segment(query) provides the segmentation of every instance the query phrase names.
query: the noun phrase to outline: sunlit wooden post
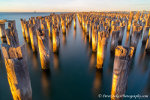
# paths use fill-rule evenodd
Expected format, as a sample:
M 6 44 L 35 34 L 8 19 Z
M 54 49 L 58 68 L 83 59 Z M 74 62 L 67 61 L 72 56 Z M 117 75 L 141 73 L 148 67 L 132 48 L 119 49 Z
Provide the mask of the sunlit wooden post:
M 144 29 L 143 38 L 143 42 L 146 42 L 149 34 L 150 24 L 150 16 L 148 16 L 147 20 L 146 18 L 146 23 Z
M 59 49 L 59 44 L 60 40 L 59 39 L 59 30 L 58 29 L 54 27 L 53 30 L 53 51 L 54 53 L 58 53 Z
M 45 37 L 45 33 L 42 33 L 38 31 L 37 35 L 38 43 L 39 52 L 41 64 L 41 68 L 44 70 L 49 69 L 49 65 L 50 61 L 49 63 L 50 57 L 49 46 L 49 42 L 46 36 Z
M 97 51 L 97 63 L 96 67 L 97 69 L 101 69 L 103 65 L 105 54 L 106 40 L 107 40 L 105 35 L 107 34 L 103 31 L 104 32 L 98 32 L 98 38 Z
M 33 52 L 37 52 L 38 51 L 38 47 L 37 34 L 36 26 L 34 25 L 30 25 L 29 27 L 29 31 L 30 35 L 31 45 Z
M 0 36 L 1 40 L 3 43 L 6 42 L 5 27 L 5 24 L 6 20 L 0 20 Z
M 19 41 L 17 31 L 11 28 L 12 29 L 8 28 L 10 29 L 6 29 L 6 34 L 7 44 L 13 47 L 18 47 L 19 45 Z
M 92 31 L 91 27 L 91 23 L 90 21 L 89 30 L 89 44 L 91 44 L 92 38 Z
M 114 97 L 118 95 L 119 96 L 123 95 L 124 93 L 125 95 L 127 84 L 128 74 L 128 70 L 130 65 L 134 50 L 134 48 L 132 47 L 129 48 L 121 46 L 117 46 L 115 50 L 115 57 L 113 71 L 112 83 L 111 96 L 111 100 L 121 100 L 124 98 L 120 97 L 121 98 Z
M 65 33 L 66 33 L 66 27 L 65 22 L 66 21 L 62 20 L 62 25 L 61 23 L 62 27 L 62 32 Z
M 92 52 L 96 52 L 97 46 L 97 31 L 93 26 L 92 31 Z
M 76 29 L 76 18 L 74 18 L 74 29 Z M 76 17 L 76 16 L 75 15 L 75 17 Z
M 150 52 L 150 28 L 149 31 L 148 35 L 149 35 L 147 39 L 145 48 L 146 52 Z
M 24 20 L 22 19 L 20 19 L 21 23 L 22 31 L 24 39 L 25 37 L 25 31 L 24 24 Z
M 31 43 L 30 42 L 29 29 L 29 25 L 27 21 L 24 23 L 25 35 L 27 43 Z
M 32 100 L 32 92 L 30 78 L 28 70 L 27 63 L 25 59 L 25 45 L 17 47 L 18 48 L 10 47 L 9 45 L 3 44 L 2 47 L 2 52 L 4 57 L 7 74 L 7 77 L 11 92 L 14 100 Z

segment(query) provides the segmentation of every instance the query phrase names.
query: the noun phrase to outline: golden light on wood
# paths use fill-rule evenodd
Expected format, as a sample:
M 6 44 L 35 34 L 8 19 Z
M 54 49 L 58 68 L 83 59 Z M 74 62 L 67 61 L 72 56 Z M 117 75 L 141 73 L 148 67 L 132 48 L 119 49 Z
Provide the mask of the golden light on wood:
M 58 52 L 59 48 L 59 43 L 58 30 L 57 28 L 53 28 L 53 52 L 56 53 Z
M 116 97 L 117 95 L 120 96 L 125 94 L 127 86 L 128 72 L 129 67 L 131 62 L 131 60 L 133 56 L 134 51 L 134 47 L 129 47 L 131 48 L 121 46 L 117 46 L 115 50 L 115 56 L 114 63 L 113 72 L 112 83 L 111 96 L 111 100 L 119 100 L 123 99 L 123 97 L 119 97 L 119 98 Z
M 95 52 L 96 52 L 97 46 L 97 36 L 96 31 L 93 27 L 92 32 L 92 51 Z
M 104 37 L 101 34 L 103 34 L 102 32 L 98 32 L 98 44 L 97 44 L 97 65 L 96 66 L 97 69 L 99 69 L 102 68 L 103 65 L 103 62 L 104 62 L 104 55 L 105 55 L 106 37 Z M 105 33 L 104 34 L 105 34 Z

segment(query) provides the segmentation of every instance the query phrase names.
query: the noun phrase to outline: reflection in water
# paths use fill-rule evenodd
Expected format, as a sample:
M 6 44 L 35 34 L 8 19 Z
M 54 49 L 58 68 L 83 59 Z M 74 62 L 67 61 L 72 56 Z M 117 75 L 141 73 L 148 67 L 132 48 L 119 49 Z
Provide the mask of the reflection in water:
M 90 68 L 94 68 L 96 63 L 96 53 L 92 53 L 90 59 L 90 66 L 89 64 Z
M 46 71 L 42 71 L 42 79 L 41 80 L 43 92 L 45 96 L 49 96 L 50 90 L 50 78 L 49 80 L 50 76 L 50 70 L 44 70 Z
M 76 39 L 76 29 L 74 29 L 73 37 L 75 41 Z
M 93 90 L 95 97 L 96 95 L 96 98 L 99 93 L 101 89 L 102 83 L 102 70 L 96 70 L 95 77 L 93 83 Z
M 37 58 L 37 54 L 34 53 L 32 59 L 33 66 L 36 71 L 38 68 L 38 63 Z
M 62 40 L 62 44 L 65 45 L 66 45 L 66 34 L 63 33 Z
M 59 54 L 54 54 L 53 62 L 54 66 L 54 69 L 58 70 L 59 68 Z

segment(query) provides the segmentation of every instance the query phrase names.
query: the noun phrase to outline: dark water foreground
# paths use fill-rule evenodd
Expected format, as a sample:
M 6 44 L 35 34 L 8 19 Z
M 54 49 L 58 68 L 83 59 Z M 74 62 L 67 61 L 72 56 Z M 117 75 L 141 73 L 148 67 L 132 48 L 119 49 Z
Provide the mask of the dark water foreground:
M 96 71 L 96 54 L 92 53 L 91 47 L 86 39 L 85 40 L 84 34 L 77 19 L 77 26 L 75 31 L 72 23 L 67 32 L 66 36 L 60 35 L 60 45 L 59 54 L 55 55 L 51 54 L 50 70 L 47 72 L 43 72 L 41 69 L 40 60 L 38 55 L 32 53 L 32 49 L 28 44 L 27 47 L 28 64 L 31 82 L 32 88 L 32 94 L 33 100 L 92 100 L 111 99 L 109 98 L 99 98 L 97 94 L 106 95 L 111 95 L 112 77 L 114 59 L 114 55 L 110 53 L 110 39 L 107 46 L 106 56 L 103 67 L 103 71 Z M 138 45 L 133 61 L 129 69 L 129 74 L 126 95 L 150 95 L 150 65 L 149 61 L 150 59 L 150 55 L 145 53 L 144 49 L 146 45 L 142 45 L 142 37 L 138 44 Z M 25 18 L 27 19 L 32 16 L 46 16 L 50 13 L 0 13 L 0 19 L 15 19 L 19 37 L 20 44 L 24 44 L 24 41 L 21 30 L 20 18 Z M 0 100 L 11 100 L 12 97 L 7 79 L 7 76 L 5 67 L 4 62 L 0 54 Z M 127 37 L 126 30 L 124 36 L 122 43 L 122 46 L 126 44 Z M 146 98 L 144 99 L 149 100 L 150 98 Z M 124 98 L 126 100 L 130 98 Z

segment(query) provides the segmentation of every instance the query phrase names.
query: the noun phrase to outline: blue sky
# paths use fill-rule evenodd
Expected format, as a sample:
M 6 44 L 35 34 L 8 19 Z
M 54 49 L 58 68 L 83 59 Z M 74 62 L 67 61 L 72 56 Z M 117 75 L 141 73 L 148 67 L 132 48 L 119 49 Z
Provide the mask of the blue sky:
M 0 0 L 0 12 L 31 12 L 35 11 L 40 12 L 59 11 L 110 11 L 115 10 L 119 11 L 140 10 L 149 10 L 150 12 L 150 0 Z

